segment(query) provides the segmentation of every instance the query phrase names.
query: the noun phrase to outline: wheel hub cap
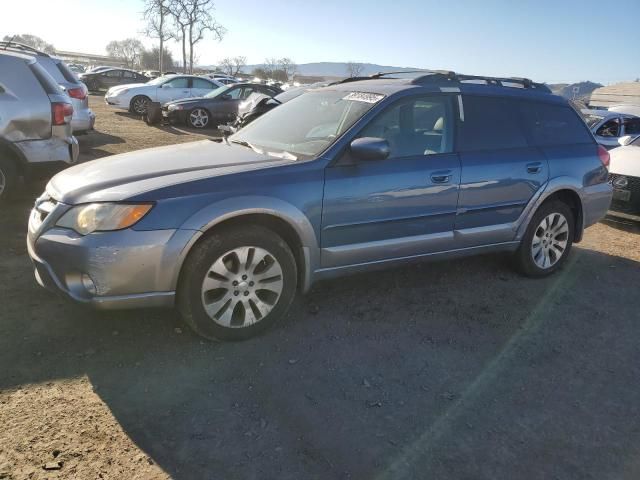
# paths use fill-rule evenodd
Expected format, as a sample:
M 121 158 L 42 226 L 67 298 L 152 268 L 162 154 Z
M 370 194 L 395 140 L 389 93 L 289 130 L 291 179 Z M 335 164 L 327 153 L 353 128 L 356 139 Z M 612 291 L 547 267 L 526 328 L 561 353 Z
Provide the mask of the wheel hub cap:
M 548 269 L 557 263 L 564 256 L 568 243 L 569 227 L 566 218 L 561 213 L 552 213 L 543 219 L 537 228 L 532 239 L 531 250 L 531 255 L 535 263 L 539 268 Z
M 273 309 L 279 300 L 283 287 L 283 275 L 281 266 L 273 255 L 263 248 L 252 246 L 244 246 L 228 251 L 217 259 L 209 269 L 204 279 L 201 292 L 203 305 L 209 317 L 216 323 L 225 327 L 236 328 L 246 327 L 256 323 L 268 315 Z

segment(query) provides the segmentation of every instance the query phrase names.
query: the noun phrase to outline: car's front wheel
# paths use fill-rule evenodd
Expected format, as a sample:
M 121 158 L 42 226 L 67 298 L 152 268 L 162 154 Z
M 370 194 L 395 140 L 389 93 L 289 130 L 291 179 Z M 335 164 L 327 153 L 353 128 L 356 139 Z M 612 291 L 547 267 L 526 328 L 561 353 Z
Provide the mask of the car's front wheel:
M 135 114 L 142 115 L 146 114 L 148 105 L 150 100 L 147 96 L 140 95 L 133 98 L 130 103 L 130 111 Z
M 534 215 L 529 225 L 516 255 L 517 266 L 524 274 L 534 277 L 541 277 L 549 275 L 561 267 L 566 260 L 572 247 L 575 229 L 575 220 L 573 212 L 566 203 L 557 200 L 544 203 Z
M 195 108 L 189 112 L 187 119 L 187 124 L 192 127 L 200 129 L 204 128 L 208 126 L 210 122 L 210 116 L 209 112 L 205 109 L 201 108 Z
M 18 174 L 15 162 L 10 158 L 3 157 L 3 153 L 0 149 L 0 203 L 8 199 L 15 189 L 18 179 Z
M 198 334 L 208 339 L 231 340 L 241 340 L 256 336 L 285 315 L 295 295 L 297 287 L 297 270 L 295 260 L 290 248 L 282 238 L 271 230 L 258 226 L 229 228 L 213 233 L 198 243 L 190 253 L 183 268 L 178 289 L 178 307 L 186 323 Z

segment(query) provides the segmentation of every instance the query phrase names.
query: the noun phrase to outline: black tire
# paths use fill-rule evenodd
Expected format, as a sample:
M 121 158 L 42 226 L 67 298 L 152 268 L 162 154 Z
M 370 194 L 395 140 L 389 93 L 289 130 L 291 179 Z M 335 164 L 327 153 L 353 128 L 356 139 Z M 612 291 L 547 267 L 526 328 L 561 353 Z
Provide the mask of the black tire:
M 0 149 L 0 203 L 2 203 L 10 198 L 15 191 L 18 181 L 18 176 L 19 178 L 17 167 L 14 159 L 8 156 Z
M 235 341 L 248 339 L 265 331 L 286 314 L 296 293 L 297 287 L 297 269 L 295 259 L 287 243 L 278 235 L 269 229 L 260 226 L 229 227 L 215 232 L 198 242 L 189 254 L 182 269 L 177 294 L 177 307 L 184 321 L 199 335 L 211 340 L 228 340 Z M 265 250 L 276 260 L 281 272 L 282 288 L 279 297 L 271 304 L 269 313 L 250 325 L 224 326 L 208 315 L 204 305 L 207 293 L 203 288 L 203 282 L 208 278 L 213 278 L 210 272 L 215 262 L 223 258 L 227 259 L 230 252 L 242 247 L 254 247 Z M 223 280 L 228 287 L 214 290 L 226 290 L 221 295 L 221 299 L 229 298 L 229 303 L 224 303 L 221 310 L 225 309 L 224 304 L 235 315 L 240 312 L 239 317 L 244 320 L 245 311 L 244 304 L 252 299 L 248 296 L 240 308 L 238 300 L 243 300 L 243 293 L 231 299 L 232 291 L 242 286 L 232 287 L 232 279 Z M 249 267 L 256 273 L 261 262 L 254 267 Z M 259 286 L 254 286 L 255 292 L 258 296 Z M 236 269 L 236 276 L 240 270 Z
M 528 226 L 527 230 L 515 255 L 516 266 L 520 272 L 527 276 L 537 278 L 548 276 L 560 268 L 566 261 L 570 253 L 575 233 L 575 218 L 573 212 L 566 203 L 558 200 L 553 200 L 543 203 L 533 216 Z M 534 236 L 538 239 L 538 235 L 542 232 L 540 225 L 542 221 L 553 214 L 558 214 L 565 218 L 568 227 L 567 232 L 555 237 L 559 240 L 566 241 L 566 246 L 553 264 L 544 268 L 539 265 L 534 258 L 535 247 L 533 246 Z M 548 248 L 554 252 L 558 252 L 554 248 Z M 558 223 L 560 226 L 561 219 Z
M 133 97 L 130 103 L 129 112 L 140 115 L 145 115 L 148 105 L 151 100 L 147 96 L 143 95 L 138 95 Z M 138 107 L 139 102 L 145 106 L 143 107 Z
M 207 128 L 212 126 L 212 118 L 211 114 L 206 108 L 197 107 L 187 112 L 186 118 L 186 125 L 191 128 L 202 129 Z M 195 124 L 192 118 L 192 114 L 197 111 L 201 111 L 203 115 L 206 115 L 206 124 L 202 125 Z

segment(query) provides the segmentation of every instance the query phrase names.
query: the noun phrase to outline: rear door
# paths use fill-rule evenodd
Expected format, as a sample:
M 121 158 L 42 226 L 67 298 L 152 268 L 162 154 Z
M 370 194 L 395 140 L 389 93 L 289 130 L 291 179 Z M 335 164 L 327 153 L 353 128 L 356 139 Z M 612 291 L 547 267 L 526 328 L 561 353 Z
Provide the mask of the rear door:
M 109 70 L 99 74 L 100 82 L 102 86 L 108 89 L 114 86 L 120 85 L 122 80 L 122 70 Z
M 535 193 L 542 187 L 549 177 L 548 161 L 540 149 L 530 146 L 524 129 L 518 101 L 511 98 L 474 95 L 463 95 L 462 99 L 464 115 L 459 124 L 457 145 L 462 165 L 459 202 L 455 224 L 456 247 L 463 248 L 512 241 L 515 234 L 513 226 Z
M 426 254 L 451 249 L 460 175 L 459 157 L 453 152 L 454 110 L 451 97 L 426 95 L 399 100 L 376 116 L 356 137 L 381 137 L 389 142 L 391 153 L 387 159 L 367 161 L 353 158 L 348 150 L 338 162 L 326 169 L 321 238 L 321 264 L 326 268 Z
M 124 84 L 139 83 L 139 77 L 136 73 L 131 71 L 124 70 L 123 69 L 122 74 L 121 84 Z

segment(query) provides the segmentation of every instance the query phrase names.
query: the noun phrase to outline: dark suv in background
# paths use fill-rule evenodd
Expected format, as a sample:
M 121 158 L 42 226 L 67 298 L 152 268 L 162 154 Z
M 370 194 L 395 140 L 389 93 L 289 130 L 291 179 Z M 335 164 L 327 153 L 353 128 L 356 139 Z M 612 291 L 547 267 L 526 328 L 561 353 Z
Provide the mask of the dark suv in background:
M 574 242 L 580 242 L 584 229 L 605 216 L 613 190 L 607 182 L 609 153 L 596 142 L 582 119 L 562 97 L 552 95 L 546 86 L 523 79 L 477 77 L 445 72 L 427 72 L 410 79 L 376 76 L 369 80 L 345 82 L 310 91 L 265 114 L 228 138 L 144 150 L 97 160 L 65 170 L 52 179 L 31 214 L 27 244 L 39 283 L 87 304 L 102 308 L 177 306 L 186 322 L 206 338 L 241 339 L 257 334 L 286 313 L 297 290 L 305 292 L 317 281 L 418 260 L 449 258 L 489 252 L 510 252 L 522 273 L 536 278 L 554 273 L 565 262 Z
M 77 140 L 72 135 L 71 123 L 74 110 L 69 97 L 33 56 L 0 49 L 0 201 L 6 199 L 17 188 L 19 176 L 27 177 L 34 170 L 57 163 L 71 164 L 76 162 L 79 152 Z

